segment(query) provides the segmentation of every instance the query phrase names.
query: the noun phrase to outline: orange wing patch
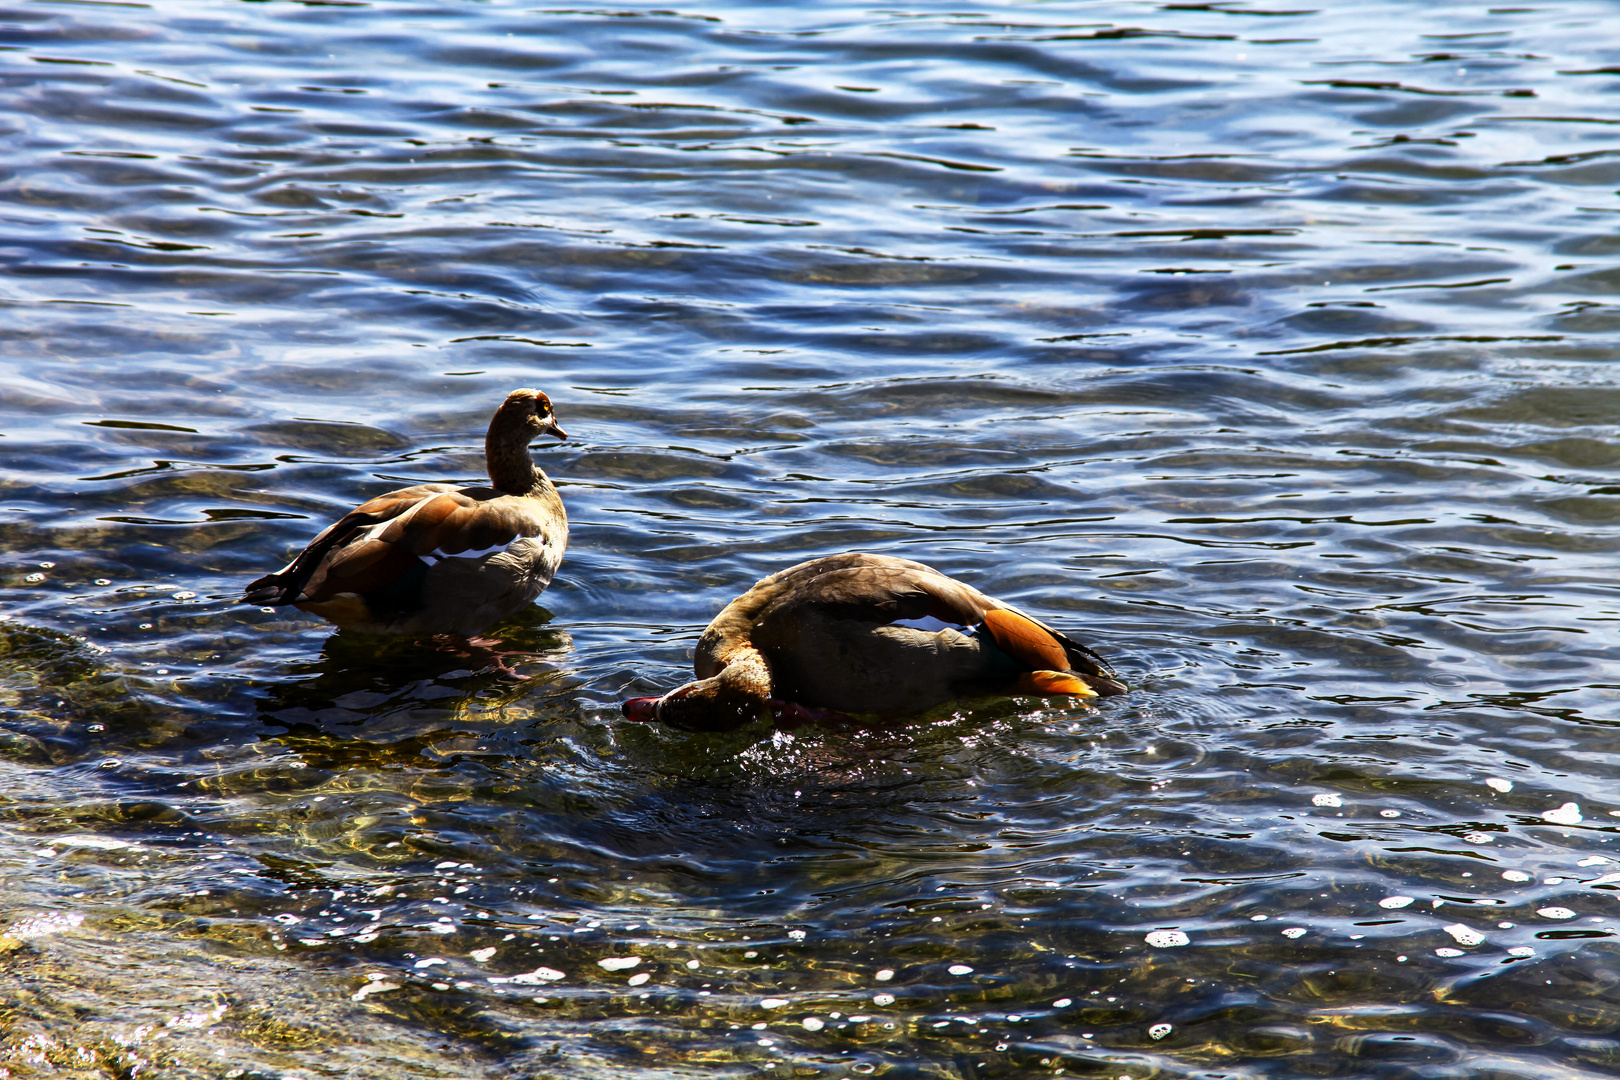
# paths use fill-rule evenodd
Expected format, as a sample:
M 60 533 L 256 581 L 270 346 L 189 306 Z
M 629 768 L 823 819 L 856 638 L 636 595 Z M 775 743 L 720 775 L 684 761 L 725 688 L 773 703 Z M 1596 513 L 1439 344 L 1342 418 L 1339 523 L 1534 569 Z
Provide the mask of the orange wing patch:
M 1024 673 L 1012 688 L 1012 692 L 1044 696 L 1065 695 L 1084 697 L 1096 697 L 1096 691 L 1081 679 L 1071 673 L 1047 670 L 1037 670 Z
M 984 623 L 996 645 L 1014 659 L 1036 670 L 1066 671 L 1069 667 L 1067 654 L 1061 643 L 1042 627 L 1014 611 L 1002 608 L 993 608 L 985 613 Z

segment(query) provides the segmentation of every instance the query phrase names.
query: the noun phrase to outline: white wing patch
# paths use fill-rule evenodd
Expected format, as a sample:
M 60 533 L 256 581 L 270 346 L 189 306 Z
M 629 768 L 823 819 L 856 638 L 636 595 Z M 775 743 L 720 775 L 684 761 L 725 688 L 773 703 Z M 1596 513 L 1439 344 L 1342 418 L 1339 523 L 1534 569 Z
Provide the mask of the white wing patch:
M 929 632 L 937 632 L 944 629 L 952 629 L 964 634 L 971 634 L 975 628 L 962 624 L 949 623 L 931 615 L 918 618 L 894 620 L 887 625 L 917 629 Z
M 418 557 L 430 567 L 443 559 L 450 558 L 478 559 L 505 551 L 513 544 L 526 538 L 519 536 L 505 543 L 490 546 L 483 549 L 470 550 L 454 553 L 447 553 L 437 549 Z

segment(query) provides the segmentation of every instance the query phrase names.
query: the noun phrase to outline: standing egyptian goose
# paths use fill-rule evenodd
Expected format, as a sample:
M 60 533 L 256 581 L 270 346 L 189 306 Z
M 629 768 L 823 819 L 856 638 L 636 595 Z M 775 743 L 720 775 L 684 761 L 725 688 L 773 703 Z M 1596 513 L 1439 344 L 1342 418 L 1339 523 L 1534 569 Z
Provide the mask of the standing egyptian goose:
M 367 501 L 319 534 L 289 565 L 246 586 L 244 603 L 273 606 L 290 604 L 324 618 L 343 629 L 388 634 L 474 634 L 532 603 L 551 581 L 563 556 L 568 534 L 566 513 L 556 488 L 530 458 L 528 443 L 545 433 L 566 440 L 547 395 L 535 389 L 518 389 L 509 394 L 490 422 L 484 447 L 490 486 L 419 485 L 390 492 Z
M 768 709 L 779 719 L 812 719 L 827 712 L 917 712 L 963 694 L 998 693 L 1089 697 L 1126 693 L 1107 663 L 1094 652 L 1002 602 L 920 563 L 881 555 L 853 553 L 812 560 L 767 577 L 725 607 L 703 633 L 694 656 L 696 679 L 658 698 L 634 698 L 623 703 L 624 714 L 632 719 L 699 731 L 725 731 L 753 721 Z

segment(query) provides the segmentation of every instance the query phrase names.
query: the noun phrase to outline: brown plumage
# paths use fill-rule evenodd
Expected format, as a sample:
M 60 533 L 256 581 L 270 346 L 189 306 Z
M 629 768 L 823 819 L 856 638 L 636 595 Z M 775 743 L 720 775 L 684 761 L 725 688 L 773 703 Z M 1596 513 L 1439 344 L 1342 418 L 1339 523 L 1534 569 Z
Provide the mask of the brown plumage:
M 516 389 L 506 398 L 489 423 L 484 450 L 491 486 L 420 485 L 386 493 L 363 503 L 317 536 L 289 565 L 248 585 L 243 602 L 264 606 L 293 605 L 348 629 L 374 633 L 471 635 L 531 604 L 550 582 L 563 556 L 568 534 L 566 514 L 556 488 L 529 456 L 528 443 L 544 433 L 566 440 L 547 396 L 536 389 Z
M 768 709 L 779 718 L 812 718 L 824 712 L 916 712 L 964 694 L 1003 693 L 1089 697 L 1126 693 L 1107 663 L 1089 649 L 1014 608 L 922 564 L 882 555 L 851 553 L 806 562 L 765 578 L 725 607 L 702 634 L 693 659 L 697 679 L 658 698 L 632 698 L 622 706 L 630 719 L 662 722 L 690 730 L 726 730 L 754 721 Z

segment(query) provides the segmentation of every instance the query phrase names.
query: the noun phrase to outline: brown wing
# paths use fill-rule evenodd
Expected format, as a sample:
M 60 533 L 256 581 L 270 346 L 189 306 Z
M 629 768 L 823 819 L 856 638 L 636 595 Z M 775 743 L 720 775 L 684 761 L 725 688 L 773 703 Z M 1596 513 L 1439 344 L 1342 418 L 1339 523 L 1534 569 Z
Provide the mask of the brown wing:
M 429 501 L 407 517 L 401 518 L 380 533 L 378 539 L 401 546 L 420 556 L 452 556 L 506 546 L 519 537 L 540 535 L 543 524 L 531 500 L 505 494 L 490 488 L 467 488 L 446 493 Z
M 519 537 L 540 535 L 542 524 L 526 501 L 488 488 L 466 488 L 434 493 L 381 528 L 333 550 L 304 587 L 304 598 L 320 602 L 345 591 L 363 595 L 385 587 L 416 568 L 440 558 L 503 548 Z
M 704 632 L 693 661 L 699 678 L 710 677 L 723 668 L 732 652 L 751 644 L 769 649 L 796 640 L 798 626 L 812 611 L 817 620 L 827 618 L 879 624 L 930 617 L 963 627 L 984 626 L 992 641 L 1012 659 L 1034 671 L 1055 673 L 1078 672 L 1101 693 L 1124 693 L 1124 686 L 1108 678 L 1112 669 L 1091 650 L 1001 602 L 924 564 L 887 556 L 852 553 L 805 562 L 765 578 L 723 610 Z
M 930 616 L 961 625 L 977 625 L 994 602 L 966 585 L 918 562 L 874 555 L 844 555 L 804 564 L 780 575 L 778 605 L 810 604 L 835 609 L 844 617 L 881 622 Z M 807 573 L 793 574 L 802 568 Z
M 303 597 L 313 578 L 324 575 L 327 561 L 361 531 L 405 514 L 437 493 L 456 490 L 451 485 L 430 484 L 401 489 L 378 496 L 364 503 L 321 532 L 287 567 L 251 582 L 245 589 L 243 601 L 254 604 L 275 605 L 294 603 Z
M 830 614 L 866 621 L 889 622 L 927 617 L 962 626 L 983 626 L 998 648 L 1033 671 L 1080 672 L 1102 694 L 1124 693 L 1124 686 L 1113 679 L 1110 665 L 1089 648 L 996 599 L 923 564 L 886 556 L 853 553 L 800 564 L 768 580 L 779 593 L 764 615 L 775 616 L 798 604 L 813 604 Z

